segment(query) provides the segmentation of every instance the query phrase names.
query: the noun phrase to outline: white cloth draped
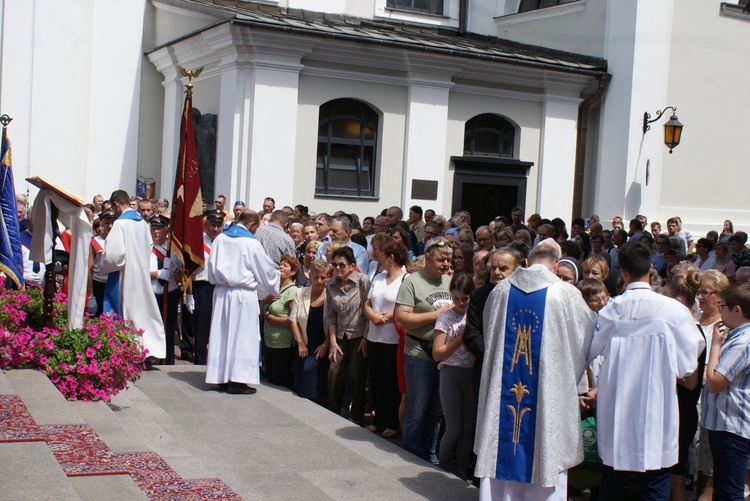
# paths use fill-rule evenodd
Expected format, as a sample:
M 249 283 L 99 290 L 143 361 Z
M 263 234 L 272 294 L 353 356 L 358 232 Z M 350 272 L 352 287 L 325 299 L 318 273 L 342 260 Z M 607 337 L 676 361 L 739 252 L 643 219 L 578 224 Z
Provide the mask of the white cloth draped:
M 72 234 L 69 265 L 68 294 L 68 327 L 73 329 L 82 327 L 87 301 L 88 259 L 92 228 L 82 207 L 78 206 L 51 190 L 44 189 L 39 191 L 33 206 L 32 217 L 34 224 L 30 254 L 30 260 L 47 264 L 52 263 L 53 237 L 53 228 L 50 217 L 52 203 L 58 208 L 58 219 L 65 227 L 70 229 Z

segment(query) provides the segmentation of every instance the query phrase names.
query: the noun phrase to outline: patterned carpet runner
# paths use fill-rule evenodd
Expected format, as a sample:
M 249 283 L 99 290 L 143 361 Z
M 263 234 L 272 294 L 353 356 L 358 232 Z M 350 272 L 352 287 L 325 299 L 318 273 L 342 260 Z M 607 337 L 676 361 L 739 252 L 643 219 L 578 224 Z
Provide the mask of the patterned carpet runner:
M 189 480 L 181 478 L 156 452 L 135 452 L 117 453 L 110 450 L 90 426 L 81 424 L 55 425 L 38 425 L 18 395 L 0 395 L 0 442 L 19 442 L 42 441 L 46 443 L 68 477 L 99 475 L 130 475 L 138 486 L 153 501 L 164 501 L 178 499 L 186 501 L 215 500 L 242 500 L 221 479 L 203 479 Z

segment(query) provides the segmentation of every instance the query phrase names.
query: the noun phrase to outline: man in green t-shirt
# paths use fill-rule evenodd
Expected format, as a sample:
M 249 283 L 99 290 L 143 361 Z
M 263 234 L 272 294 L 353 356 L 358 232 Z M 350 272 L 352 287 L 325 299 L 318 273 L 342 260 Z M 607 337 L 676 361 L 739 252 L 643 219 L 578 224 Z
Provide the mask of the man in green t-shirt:
M 403 426 L 403 448 L 434 464 L 439 464 L 435 452 L 442 410 L 439 393 L 439 375 L 437 364 L 432 357 L 432 345 L 435 322 L 439 315 L 452 307 L 449 287 L 451 278 L 448 274 L 451 268 L 452 244 L 441 236 L 430 240 L 425 244 L 425 268 L 403 280 L 397 296 L 396 321 L 399 327 L 407 330 L 404 352 L 404 369 L 409 400 Z

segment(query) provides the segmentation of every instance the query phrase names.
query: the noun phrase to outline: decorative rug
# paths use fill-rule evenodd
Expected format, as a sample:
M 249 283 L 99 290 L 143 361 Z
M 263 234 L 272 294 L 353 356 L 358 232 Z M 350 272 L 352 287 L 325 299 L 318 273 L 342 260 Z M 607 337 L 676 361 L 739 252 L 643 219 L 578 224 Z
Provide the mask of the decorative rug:
M 67 476 L 115 475 L 128 474 L 152 501 L 162 501 L 178 499 L 184 501 L 218 500 L 229 501 L 241 501 L 240 497 L 220 479 L 182 479 L 157 453 L 148 451 L 119 453 L 112 452 L 91 427 L 85 424 L 37 425 L 27 408 L 18 395 L 0 395 L 0 442 L 14 442 L 45 441 Z

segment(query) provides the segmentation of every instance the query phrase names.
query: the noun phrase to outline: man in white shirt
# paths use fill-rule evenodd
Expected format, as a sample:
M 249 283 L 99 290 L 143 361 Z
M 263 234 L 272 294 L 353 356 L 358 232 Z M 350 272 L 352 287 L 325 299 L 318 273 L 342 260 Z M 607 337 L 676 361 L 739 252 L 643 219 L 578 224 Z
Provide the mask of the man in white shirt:
M 677 301 L 652 291 L 648 281 L 651 268 L 650 251 L 641 242 L 628 242 L 619 249 L 618 256 L 621 271 L 627 288 L 623 294 L 611 300 L 599 313 L 598 325 L 589 353 L 589 363 L 601 354 L 605 357 L 599 373 L 597 405 L 598 450 L 604 464 L 599 499 L 617 499 L 624 481 L 635 472 L 647 499 L 669 499 L 670 481 L 670 467 L 677 463 L 679 419 L 676 382 L 693 389 L 697 384 L 697 360 L 706 343 L 696 327 L 690 311 Z

